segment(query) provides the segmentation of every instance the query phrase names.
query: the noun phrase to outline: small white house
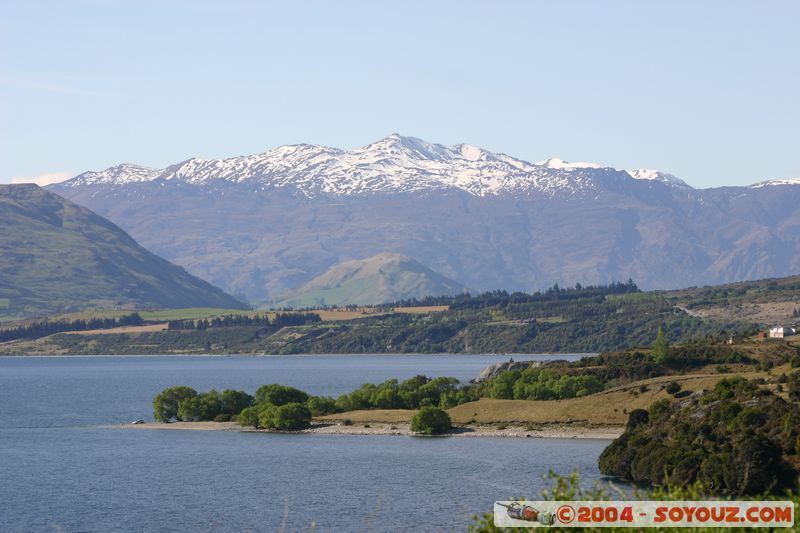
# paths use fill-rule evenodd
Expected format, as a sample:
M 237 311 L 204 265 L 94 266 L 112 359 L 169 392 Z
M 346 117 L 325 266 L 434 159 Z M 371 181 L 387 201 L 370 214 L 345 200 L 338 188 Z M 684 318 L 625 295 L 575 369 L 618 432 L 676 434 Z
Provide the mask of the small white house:
M 794 328 L 790 327 L 779 326 L 775 327 L 769 329 L 769 338 L 782 338 L 790 336 L 795 335 L 796 332 Z

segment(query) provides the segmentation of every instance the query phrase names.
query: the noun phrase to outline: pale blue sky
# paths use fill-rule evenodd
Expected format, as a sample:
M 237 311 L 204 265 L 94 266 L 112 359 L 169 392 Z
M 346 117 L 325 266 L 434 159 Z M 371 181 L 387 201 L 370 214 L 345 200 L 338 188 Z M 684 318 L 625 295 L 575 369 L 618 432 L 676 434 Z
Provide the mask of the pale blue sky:
M 466 142 L 533 161 L 555 156 L 568 160 L 594 161 L 621 168 L 656 168 L 675 174 L 696 187 L 746 184 L 770 178 L 800 177 L 800 1 L 582 2 L 424 2 L 70 1 L 0 1 L 0 182 L 45 175 L 72 175 L 126 161 L 159 167 L 194 156 L 210 158 L 256 153 L 281 144 L 307 142 L 350 149 L 397 132 L 445 144 Z

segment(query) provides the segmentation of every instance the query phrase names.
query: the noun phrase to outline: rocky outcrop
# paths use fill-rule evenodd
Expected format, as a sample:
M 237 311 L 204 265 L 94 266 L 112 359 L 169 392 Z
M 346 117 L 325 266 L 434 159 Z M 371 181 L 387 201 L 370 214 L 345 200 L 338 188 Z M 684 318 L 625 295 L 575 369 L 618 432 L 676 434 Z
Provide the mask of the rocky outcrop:
M 516 361 L 512 358 L 509 362 L 497 363 L 488 366 L 482 370 L 476 378 L 470 381 L 470 383 L 481 383 L 492 379 L 504 372 L 514 370 L 525 370 L 531 368 L 537 368 L 554 364 L 559 364 L 567 361 L 561 360 L 550 360 L 546 361 L 538 360 Z

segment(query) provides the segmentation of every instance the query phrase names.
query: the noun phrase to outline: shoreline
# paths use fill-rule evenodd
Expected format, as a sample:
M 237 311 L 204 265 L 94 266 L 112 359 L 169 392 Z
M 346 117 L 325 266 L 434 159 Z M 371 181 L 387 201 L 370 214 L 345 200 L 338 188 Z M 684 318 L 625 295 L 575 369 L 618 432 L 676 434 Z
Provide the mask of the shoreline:
M 142 424 L 121 424 L 101 427 L 116 429 L 182 430 L 189 431 L 221 431 L 247 433 L 304 434 L 339 435 L 374 435 L 419 436 L 411 433 L 408 423 L 364 423 L 346 425 L 341 423 L 312 422 L 309 428 L 296 431 L 274 431 L 242 427 L 234 422 L 181 422 L 165 423 L 147 422 Z M 624 428 L 620 426 L 597 427 L 585 425 L 563 424 L 554 423 L 542 425 L 534 429 L 528 429 L 524 425 L 512 424 L 505 424 L 501 427 L 490 425 L 464 425 L 454 426 L 450 432 L 435 436 L 439 437 L 472 437 L 519 438 L 588 439 L 613 440 L 622 434 Z
M 579 357 L 596 356 L 599 352 L 550 352 L 528 353 L 406 353 L 337 353 L 319 354 L 309 353 L 287 354 L 252 353 L 222 353 L 218 354 L 186 353 L 142 354 L 88 354 L 22 353 L 18 354 L 0 353 L 0 358 L 17 358 L 21 357 L 32 358 L 104 358 L 117 357 L 121 358 L 136 357 L 140 358 L 149 357 L 155 358 L 166 357 L 244 357 L 263 358 L 296 357 L 359 357 L 363 356 L 370 357 L 383 356 L 392 357 L 415 356 L 449 357 L 454 356 L 475 356 L 532 357 L 542 356 L 553 357 L 559 356 L 572 357 Z

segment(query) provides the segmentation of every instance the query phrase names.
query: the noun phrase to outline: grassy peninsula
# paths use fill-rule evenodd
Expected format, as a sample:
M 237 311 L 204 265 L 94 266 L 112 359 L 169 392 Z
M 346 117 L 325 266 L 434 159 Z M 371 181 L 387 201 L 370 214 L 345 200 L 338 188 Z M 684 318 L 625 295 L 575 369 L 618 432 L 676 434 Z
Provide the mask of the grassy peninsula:
M 600 457 L 600 471 L 629 480 L 657 485 L 664 483 L 687 487 L 699 481 L 719 494 L 754 494 L 793 487 L 800 472 L 800 339 L 767 341 L 749 340 L 732 344 L 707 340 L 670 345 L 661 337 L 651 348 L 610 352 L 572 362 L 511 361 L 495 367 L 479 382 L 461 383 L 452 378 L 417 376 L 404 381 L 388 380 L 379 384 L 366 384 L 337 398 L 313 396 L 294 388 L 275 384 L 261 386 L 252 396 L 245 391 L 201 392 L 182 386 L 167 389 L 154 398 L 154 417 L 160 421 L 237 423 L 244 428 L 278 431 L 298 431 L 332 426 L 369 428 L 373 424 L 389 425 L 399 433 L 449 434 L 515 428 L 507 434 L 532 436 L 549 428 L 616 431 L 621 434 Z

